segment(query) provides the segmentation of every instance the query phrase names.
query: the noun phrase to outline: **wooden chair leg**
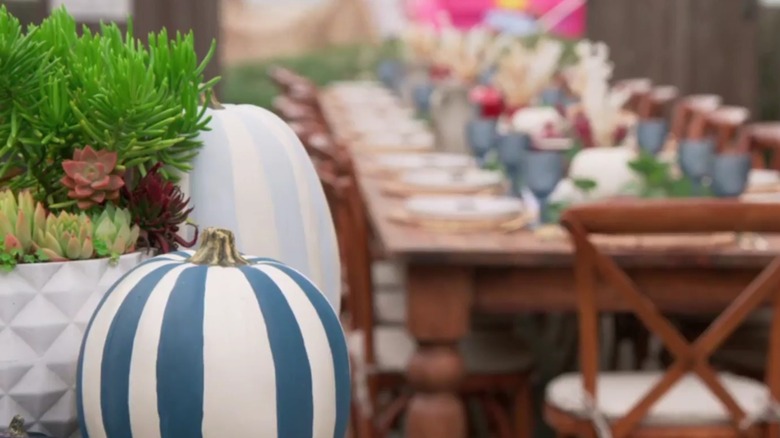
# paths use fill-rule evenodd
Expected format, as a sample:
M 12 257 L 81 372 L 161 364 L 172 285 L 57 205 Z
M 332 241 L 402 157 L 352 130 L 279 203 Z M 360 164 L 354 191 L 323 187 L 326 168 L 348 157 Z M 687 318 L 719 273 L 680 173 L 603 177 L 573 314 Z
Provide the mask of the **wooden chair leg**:
M 353 438 L 377 438 L 376 432 L 373 425 L 371 417 L 366 415 L 360 408 L 354 400 L 351 407 L 352 417 L 352 421 L 351 419 L 353 434 Z
M 530 383 L 527 379 L 517 390 L 514 395 L 513 406 L 514 413 L 513 415 L 514 433 L 513 438 L 532 438 L 534 427 L 534 409 L 532 389 Z
M 402 394 L 390 403 L 381 413 L 377 413 L 376 425 L 377 435 L 380 438 L 387 436 L 392 428 L 398 421 L 401 417 L 411 398 L 411 394 Z
M 513 438 L 511 421 L 508 417 L 505 409 L 495 398 L 488 395 L 484 395 L 480 397 L 480 401 L 484 408 L 488 416 L 490 422 L 495 430 L 498 437 L 501 438 Z

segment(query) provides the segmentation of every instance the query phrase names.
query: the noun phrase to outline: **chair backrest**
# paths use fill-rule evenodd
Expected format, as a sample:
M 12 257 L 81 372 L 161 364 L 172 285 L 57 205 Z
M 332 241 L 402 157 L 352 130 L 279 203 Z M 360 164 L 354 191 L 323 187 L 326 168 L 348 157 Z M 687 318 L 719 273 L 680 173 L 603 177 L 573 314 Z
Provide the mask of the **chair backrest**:
M 717 150 L 722 152 L 731 149 L 737 149 L 738 135 L 743 128 L 750 117 L 750 110 L 744 107 L 734 106 L 722 106 L 705 115 L 706 125 L 705 132 L 714 136 L 716 140 L 716 146 Z
M 780 150 L 780 122 L 760 122 L 747 125 L 742 131 L 740 137 L 739 150 L 750 153 L 753 157 L 753 168 L 770 168 L 776 170 L 780 170 L 780 153 L 776 152 Z
M 678 97 L 679 91 L 676 87 L 668 85 L 662 85 L 660 86 L 655 86 L 646 93 L 640 96 L 636 104 L 636 112 L 640 119 L 649 118 L 670 118 L 670 110 L 672 102 Z
M 373 332 L 375 322 L 373 292 L 372 259 L 370 240 L 371 231 L 352 161 L 349 155 L 328 136 L 323 134 L 316 134 L 309 137 L 309 153 L 313 160 L 318 163 L 322 173 L 320 178 L 328 197 L 333 199 L 335 204 L 330 206 L 336 219 L 341 222 L 336 227 L 342 252 L 342 263 L 346 268 L 346 279 L 349 292 L 346 300 L 351 313 L 350 319 L 352 328 L 362 331 L 364 359 L 368 366 L 376 363 Z
M 595 399 L 598 368 L 598 341 L 597 322 L 599 307 L 597 298 L 598 277 L 618 294 L 648 329 L 660 338 L 675 360 L 661 380 L 622 418 L 613 423 L 613 432 L 616 438 L 626 437 L 647 414 L 652 406 L 682 377 L 691 371 L 697 375 L 728 410 L 736 426 L 746 415 L 723 386 L 708 361 L 711 355 L 754 309 L 768 302 L 773 302 L 773 321 L 771 329 L 767 372 L 767 384 L 773 400 L 780 400 L 780 336 L 780 257 L 774 259 L 726 308 L 700 337 L 690 344 L 663 314 L 661 308 L 647 295 L 641 292 L 631 277 L 591 241 L 591 234 L 630 235 L 729 232 L 780 232 L 780 205 L 711 200 L 679 200 L 674 201 L 632 201 L 591 204 L 573 207 L 563 213 L 562 222 L 569 232 L 575 246 L 575 272 L 579 312 L 580 359 L 585 392 Z
M 351 282 L 349 276 L 349 247 L 345 238 L 351 227 L 351 222 L 345 207 L 344 195 L 347 189 L 346 187 L 349 182 L 337 176 L 335 172 L 321 165 L 317 165 L 317 172 L 325 194 L 326 200 L 330 209 L 336 233 L 340 259 L 342 292 L 341 299 L 341 320 L 346 327 L 350 328 L 354 326 L 352 317 L 354 305 L 350 294 Z
M 672 132 L 678 140 L 687 138 L 694 139 L 701 138 L 704 134 L 706 126 L 706 114 L 718 108 L 721 104 L 722 100 L 720 96 L 709 94 L 703 94 L 701 95 L 693 95 L 682 98 L 677 104 L 674 111 L 672 127 Z
M 269 80 L 283 92 L 286 93 L 290 91 L 293 87 L 308 86 L 313 86 L 312 82 L 307 78 L 298 74 L 295 72 L 287 68 L 279 66 L 273 66 L 268 69 L 267 73 Z

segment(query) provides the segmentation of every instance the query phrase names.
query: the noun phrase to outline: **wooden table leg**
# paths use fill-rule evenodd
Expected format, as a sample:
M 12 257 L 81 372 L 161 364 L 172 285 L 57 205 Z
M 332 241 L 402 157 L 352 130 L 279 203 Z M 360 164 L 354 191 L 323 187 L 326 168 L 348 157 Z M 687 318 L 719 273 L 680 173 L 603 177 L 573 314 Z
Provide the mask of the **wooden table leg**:
M 408 367 L 407 377 L 415 392 L 409 405 L 407 416 L 407 438 L 465 438 L 467 434 L 465 407 L 457 392 L 465 371 L 463 360 L 458 348 L 459 341 L 467 334 L 469 327 L 470 310 L 472 303 L 472 272 L 465 268 L 424 266 L 409 266 L 407 274 L 408 311 L 407 326 L 419 346 Z

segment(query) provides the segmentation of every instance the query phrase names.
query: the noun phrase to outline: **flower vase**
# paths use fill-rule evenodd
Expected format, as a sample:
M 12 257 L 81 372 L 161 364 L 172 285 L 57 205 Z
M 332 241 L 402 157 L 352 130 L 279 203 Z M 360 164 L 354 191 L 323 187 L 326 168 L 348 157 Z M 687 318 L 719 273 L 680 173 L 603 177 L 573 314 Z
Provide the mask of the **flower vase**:
M 393 59 L 384 59 L 377 65 L 377 77 L 385 87 L 397 93 L 399 92 L 404 78 L 404 68 L 400 61 Z
M 593 181 L 597 184 L 588 196 L 593 199 L 603 199 L 623 195 L 629 187 L 640 183 L 640 177 L 630 168 L 629 163 L 637 157 L 637 151 L 629 146 L 621 146 L 617 147 L 596 147 L 584 149 L 577 153 L 570 165 L 569 176 L 571 180 L 584 179 Z
M 114 264 L 107 258 L 102 259 L 49 263 L 21 264 L 8 273 L 0 273 L 0 392 L 0 424 L 8 424 L 15 415 L 21 415 L 25 420 L 29 431 L 64 438 L 79 437 L 75 390 L 78 357 L 86 327 L 99 303 L 112 284 L 136 266 L 147 256 L 138 252 L 121 256 Z
M 468 124 L 472 119 L 473 111 L 469 96 L 469 90 L 464 84 L 452 81 L 442 81 L 435 89 L 431 97 L 431 119 L 437 147 L 443 151 L 455 153 L 469 153 L 468 140 L 464 134 Z

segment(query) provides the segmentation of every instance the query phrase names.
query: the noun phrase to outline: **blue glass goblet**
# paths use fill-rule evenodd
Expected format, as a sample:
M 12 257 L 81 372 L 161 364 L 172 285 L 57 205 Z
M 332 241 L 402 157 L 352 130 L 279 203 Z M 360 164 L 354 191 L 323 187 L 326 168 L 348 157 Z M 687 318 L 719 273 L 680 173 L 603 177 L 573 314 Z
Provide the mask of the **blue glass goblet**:
M 496 127 L 497 123 L 496 119 L 480 117 L 476 117 L 467 123 L 466 132 L 469 145 L 480 166 L 484 164 L 487 155 L 494 146 L 496 142 L 497 136 Z
M 751 158 L 749 154 L 745 153 L 729 153 L 717 156 L 714 161 L 712 173 L 712 188 L 716 196 L 721 197 L 736 197 L 742 194 L 746 188 L 751 167 Z
M 647 119 L 639 121 L 637 125 L 636 132 L 639 145 L 642 150 L 653 156 L 657 155 L 663 148 L 666 142 L 669 129 L 668 121 L 662 119 Z
M 492 85 L 495 76 L 497 71 L 497 67 L 493 66 L 480 73 L 478 79 L 478 84 L 486 86 Z
M 540 95 L 540 100 L 542 105 L 547 106 L 552 106 L 556 107 L 560 106 L 564 106 L 565 101 L 566 97 L 564 92 L 561 88 L 557 87 L 550 87 L 543 90 Z
M 413 102 L 418 113 L 421 114 L 427 114 L 430 109 L 430 105 L 431 97 L 434 91 L 434 85 L 431 83 L 423 83 L 425 84 L 420 84 L 414 87 L 412 94 Z
M 710 175 L 715 157 L 715 145 L 713 139 L 698 139 L 694 140 L 688 139 L 681 142 L 679 146 L 678 155 L 678 163 L 683 173 L 693 182 L 695 194 L 699 195 L 703 194 L 703 182 L 706 177 Z
M 504 169 L 510 182 L 510 191 L 513 196 L 520 196 L 521 192 L 520 188 L 522 184 L 525 159 L 531 147 L 531 139 L 526 133 L 520 133 L 514 132 L 499 136 L 497 143 L 497 148 L 498 158 Z
M 532 150 L 527 155 L 525 162 L 525 184 L 539 201 L 540 223 L 547 223 L 547 203 L 549 197 L 562 179 L 564 175 L 564 157 L 560 152 L 550 151 L 540 151 Z
M 391 59 L 384 59 L 377 65 L 377 76 L 381 83 L 387 88 L 395 92 L 399 91 L 404 74 L 404 68 L 402 63 L 397 60 Z

